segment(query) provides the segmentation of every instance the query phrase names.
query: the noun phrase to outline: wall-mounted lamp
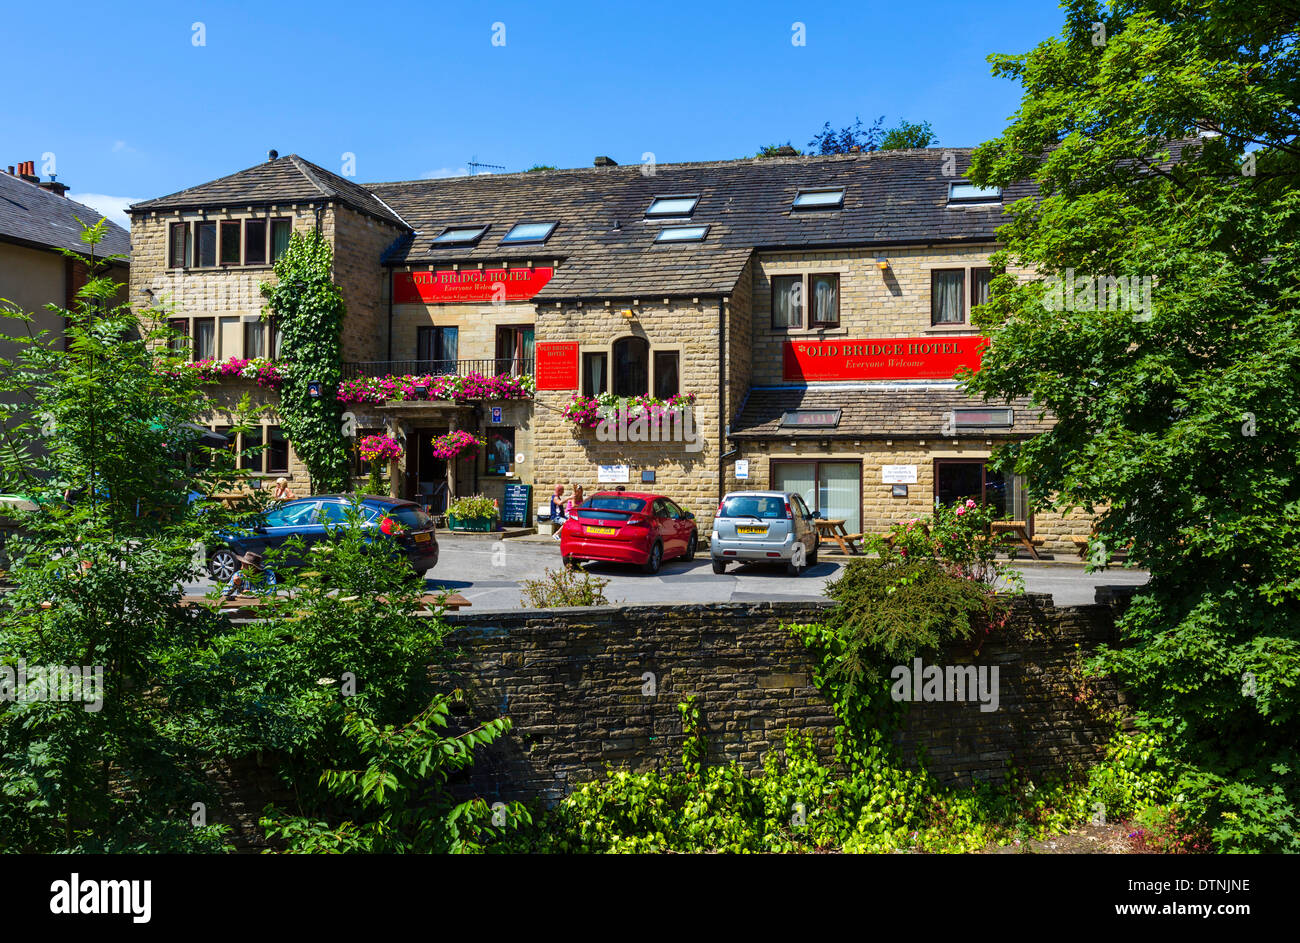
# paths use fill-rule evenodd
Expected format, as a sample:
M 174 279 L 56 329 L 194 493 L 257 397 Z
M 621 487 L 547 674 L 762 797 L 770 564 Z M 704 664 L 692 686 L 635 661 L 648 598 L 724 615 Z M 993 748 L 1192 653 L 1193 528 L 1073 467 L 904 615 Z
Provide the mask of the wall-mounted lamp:
M 321 395 L 321 383 L 318 381 L 309 381 L 308 386 L 308 393 L 311 398 L 319 398 Z
M 878 268 L 882 271 L 888 270 L 890 266 L 889 260 L 883 256 L 878 256 L 875 261 Z
M 624 320 L 631 321 L 636 319 L 636 313 L 630 308 L 628 309 L 624 309 L 620 312 Z

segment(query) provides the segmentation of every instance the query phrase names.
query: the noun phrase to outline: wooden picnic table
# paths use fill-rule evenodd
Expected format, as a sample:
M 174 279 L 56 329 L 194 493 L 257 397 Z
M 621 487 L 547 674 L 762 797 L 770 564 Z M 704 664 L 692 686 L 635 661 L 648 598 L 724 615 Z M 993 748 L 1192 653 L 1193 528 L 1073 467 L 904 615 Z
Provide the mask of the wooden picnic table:
M 845 527 L 846 520 L 842 519 L 816 519 L 815 522 L 819 536 L 832 540 L 838 545 L 843 553 L 847 555 L 856 555 L 861 551 L 854 545 L 863 539 L 863 534 L 848 534 Z
M 1023 521 L 1006 520 L 990 522 L 991 531 L 994 536 L 1001 535 L 1005 538 L 1020 542 L 1037 561 L 1040 557 L 1034 539 L 1029 536 L 1027 522 Z

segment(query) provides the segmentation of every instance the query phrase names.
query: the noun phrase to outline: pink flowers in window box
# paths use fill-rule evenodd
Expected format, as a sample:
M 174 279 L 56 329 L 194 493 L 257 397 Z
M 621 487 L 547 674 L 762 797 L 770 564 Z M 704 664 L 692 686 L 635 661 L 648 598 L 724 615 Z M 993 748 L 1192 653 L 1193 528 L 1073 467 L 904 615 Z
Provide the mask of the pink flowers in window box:
M 224 361 L 218 361 L 210 358 L 181 365 L 180 369 L 188 370 L 197 373 L 201 381 L 214 382 L 225 380 L 253 380 L 261 387 L 274 390 L 280 388 L 282 380 L 277 364 L 264 358 L 244 358 L 232 357 Z M 174 370 L 169 373 L 174 376 L 180 375 Z
M 678 394 L 665 400 L 648 396 L 618 397 L 605 392 L 594 397 L 574 395 L 569 405 L 562 411 L 565 417 L 581 427 L 596 428 L 603 419 L 625 413 L 627 422 L 634 422 L 644 416 L 653 426 L 693 405 L 696 399 L 695 394 Z
M 532 376 L 488 376 L 472 373 L 466 376 L 450 375 L 359 377 L 341 381 L 337 396 L 342 403 L 380 403 L 390 400 L 414 400 L 418 398 L 416 387 L 424 387 L 427 391 L 427 399 L 460 402 L 484 400 L 516 400 L 529 398 L 533 395 L 534 385 Z

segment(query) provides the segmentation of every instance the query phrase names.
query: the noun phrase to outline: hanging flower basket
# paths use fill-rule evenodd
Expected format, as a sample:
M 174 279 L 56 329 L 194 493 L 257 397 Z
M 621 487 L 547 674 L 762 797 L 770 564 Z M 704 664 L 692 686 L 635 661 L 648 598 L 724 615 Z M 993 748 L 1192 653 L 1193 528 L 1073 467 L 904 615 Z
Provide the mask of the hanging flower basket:
M 363 437 L 358 446 L 361 457 L 366 462 L 401 459 L 402 454 L 402 447 L 392 437 L 382 434 Z
M 449 460 L 458 458 L 463 454 L 470 453 L 486 445 L 485 441 L 463 431 L 457 430 L 443 436 L 435 438 L 431 444 L 432 456 L 437 459 Z

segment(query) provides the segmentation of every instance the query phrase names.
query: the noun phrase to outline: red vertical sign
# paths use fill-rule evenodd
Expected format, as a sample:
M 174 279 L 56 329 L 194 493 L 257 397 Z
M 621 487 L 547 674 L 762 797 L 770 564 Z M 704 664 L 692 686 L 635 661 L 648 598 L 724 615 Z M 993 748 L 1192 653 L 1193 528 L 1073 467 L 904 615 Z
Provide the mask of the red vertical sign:
M 579 382 L 579 373 L 578 344 L 574 342 L 537 342 L 535 346 L 536 368 L 535 378 L 537 390 L 577 390 Z

